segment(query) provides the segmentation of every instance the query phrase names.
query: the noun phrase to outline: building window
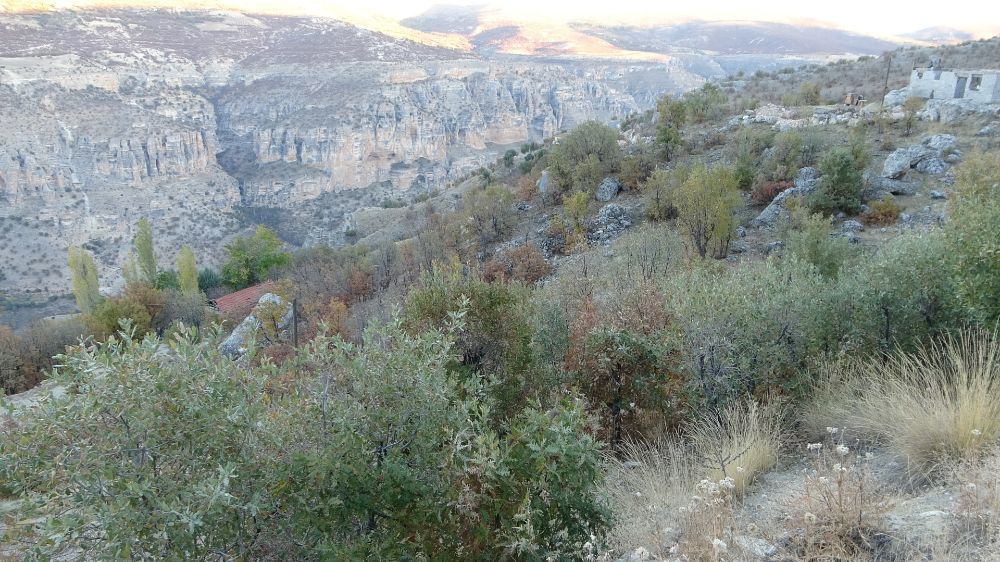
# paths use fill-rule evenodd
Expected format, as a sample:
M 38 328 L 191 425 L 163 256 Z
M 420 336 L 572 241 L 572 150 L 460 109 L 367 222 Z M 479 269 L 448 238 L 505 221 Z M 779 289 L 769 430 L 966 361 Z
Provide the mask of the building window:
M 977 91 L 980 87 L 982 82 L 982 75 L 973 75 L 970 82 L 969 86 L 969 90 Z
M 919 72 L 917 73 L 918 75 L 918 79 L 922 79 L 923 77 L 923 72 Z
M 940 80 L 942 72 L 938 71 L 937 70 L 934 74 L 934 79 L 936 80 Z

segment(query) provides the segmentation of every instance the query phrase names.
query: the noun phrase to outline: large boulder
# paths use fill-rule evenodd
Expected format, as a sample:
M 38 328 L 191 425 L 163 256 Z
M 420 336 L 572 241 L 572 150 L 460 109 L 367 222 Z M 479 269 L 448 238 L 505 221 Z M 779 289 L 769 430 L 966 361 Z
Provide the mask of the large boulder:
M 936 157 L 932 157 L 921 161 L 917 164 L 916 169 L 919 173 L 930 174 L 940 174 L 947 170 L 948 165 L 942 158 Z
M 939 152 L 942 151 L 955 149 L 958 143 L 955 136 L 948 134 L 937 134 L 924 139 L 921 144 Z
M 883 107 L 899 106 L 903 105 L 908 98 L 913 96 L 912 88 L 908 86 L 901 89 L 891 91 L 884 96 Z
M 596 194 L 596 198 L 598 201 L 605 202 L 609 201 L 615 197 L 621 189 L 621 183 L 616 179 L 608 177 L 603 180 L 597 189 Z
M 898 149 L 887 158 L 883 166 L 882 178 L 898 179 L 904 176 L 910 169 L 915 168 L 922 173 L 940 173 L 944 171 L 943 166 L 940 172 L 922 170 L 938 170 L 939 164 L 946 166 L 945 162 L 940 158 L 941 152 L 922 144 Z M 941 161 L 921 166 L 924 162 L 935 159 Z
M 806 167 L 799 170 L 796 176 L 793 180 L 793 183 L 796 188 L 810 188 L 814 187 L 821 177 L 819 171 L 811 167 Z
M 795 179 L 796 186 L 788 189 L 778 194 L 775 198 L 760 214 L 757 218 L 752 221 L 752 225 L 759 228 L 772 228 L 775 222 L 782 214 L 790 197 L 799 197 L 807 195 L 814 191 L 820 180 L 821 179 L 812 173 L 816 170 L 809 168 L 804 168 Z M 807 172 L 803 175 L 803 170 L 812 170 L 812 172 Z
M 864 173 L 863 178 L 871 188 L 870 197 L 880 197 L 888 194 L 897 195 L 914 195 L 917 193 L 916 186 L 913 184 L 893 179 L 882 177 L 873 171 L 869 170 Z
M 900 148 L 888 156 L 883 165 L 882 177 L 893 179 L 897 179 L 903 176 L 910 168 L 910 158 L 908 149 Z
M 253 331 L 259 331 L 264 327 L 259 315 L 263 306 L 272 305 L 279 307 L 279 310 L 285 310 L 282 317 L 276 322 L 275 326 L 279 332 L 287 328 L 291 325 L 293 311 L 291 306 L 281 297 L 272 293 L 266 293 L 259 299 L 258 304 L 250 315 L 243 320 L 226 340 L 219 347 L 221 353 L 231 358 L 238 358 L 247 352 L 247 339 Z M 265 341 L 258 341 L 258 343 L 268 343 Z

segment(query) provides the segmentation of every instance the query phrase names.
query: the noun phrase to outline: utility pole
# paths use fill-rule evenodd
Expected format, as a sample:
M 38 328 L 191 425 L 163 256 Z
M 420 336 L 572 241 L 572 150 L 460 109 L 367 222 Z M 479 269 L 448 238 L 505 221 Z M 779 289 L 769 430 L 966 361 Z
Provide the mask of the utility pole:
M 882 103 L 881 101 L 882 110 L 884 110 L 884 99 L 888 92 L 888 83 L 891 67 L 891 54 L 887 54 L 888 61 L 885 82 L 883 92 Z
M 293 347 L 296 348 L 298 347 L 298 333 L 297 310 L 297 298 L 293 298 L 292 303 L 292 325 Z

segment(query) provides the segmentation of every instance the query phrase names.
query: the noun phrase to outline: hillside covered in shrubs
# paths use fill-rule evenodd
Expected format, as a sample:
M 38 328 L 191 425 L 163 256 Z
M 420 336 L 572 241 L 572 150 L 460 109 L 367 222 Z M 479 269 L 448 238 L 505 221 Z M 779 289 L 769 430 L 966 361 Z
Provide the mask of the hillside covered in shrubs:
M 69 254 L 80 317 L 37 323 L 27 335 L 0 330 L 0 373 L 8 393 L 44 386 L 11 399 L 0 442 L 0 491 L 9 555 L 41 559 L 244 560 L 988 560 L 997 555 L 1000 374 L 1000 146 L 987 130 L 1000 116 L 991 108 L 949 125 L 922 116 L 923 99 L 884 109 L 823 105 L 822 89 L 780 106 L 755 103 L 711 83 L 682 97 L 661 99 L 656 111 L 629 116 L 613 128 L 593 120 L 550 140 L 510 148 L 499 160 L 439 192 L 359 216 L 354 245 L 284 251 L 281 240 L 265 226 L 227 246 L 230 259 L 220 271 L 202 268 L 188 249 L 172 270 L 159 268 L 149 227 L 140 227 L 120 295 L 100 296 L 90 253 L 82 247 Z M 282 304 L 257 310 L 261 322 L 236 361 L 217 350 L 245 314 L 205 312 L 206 298 L 271 280 Z M 938 488 L 952 494 L 934 534 L 922 533 L 897 511 L 899 502 L 923 502 Z M 298 348 L 277 326 L 294 298 L 299 313 Z

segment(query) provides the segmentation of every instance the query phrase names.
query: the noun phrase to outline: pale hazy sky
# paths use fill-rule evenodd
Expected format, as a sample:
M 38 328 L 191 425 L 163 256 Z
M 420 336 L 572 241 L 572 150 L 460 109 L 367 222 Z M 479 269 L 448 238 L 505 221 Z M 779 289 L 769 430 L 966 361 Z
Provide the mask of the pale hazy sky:
M 741 20 L 787 21 L 797 19 L 810 19 L 828 22 L 847 29 L 878 35 L 893 35 L 935 26 L 987 26 L 1000 31 L 1000 0 L 969 0 L 957 2 L 921 0 L 891 1 L 821 0 L 766 0 L 755 2 L 748 0 L 689 0 L 684 2 L 667 0 L 494 0 L 495 4 L 516 13 L 536 12 L 565 21 L 583 19 L 624 20 L 631 24 L 658 23 L 666 19 L 689 18 L 712 20 L 736 19 Z M 0 7 L 23 5 L 48 5 L 59 8 L 113 4 L 134 7 L 166 5 L 209 6 L 222 4 L 233 7 L 265 6 L 269 13 L 288 11 L 301 14 L 314 13 L 318 15 L 348 12 L 378 12 L 396 19 L 417 15 L 437 3 L 470 5 L 485 4 L 489 1 L 378 0 L 0 0 Z
M 1000 3 L 996 0 L 974 0 L 960 3 L 922 0 L 861 2 L 849 0 L 776 0 L 757 2 L 742 0 L 719 0 L 682 2 L 631 0 L 550 0 L 543 2 L 535 0 L 506 0 L 499 3 L 506 7 L 533 11 L 560 16 L 566 19 L 601 16 L 644 14 L 685 15 L 710 19 L 730 19 L 771 20 L 783 18 L 806 18 L 827 21 L 848 29 L 886 35 L 907 32 L 938 25 L 955 26 L 988 25 L 1000 26 Z M 437 2 L 425 0 L 371 0 L 367 5 L 398 17 L 405 17 L 418 14 L 436 3 L 450 3 L 472 5 L 487 2 Z

